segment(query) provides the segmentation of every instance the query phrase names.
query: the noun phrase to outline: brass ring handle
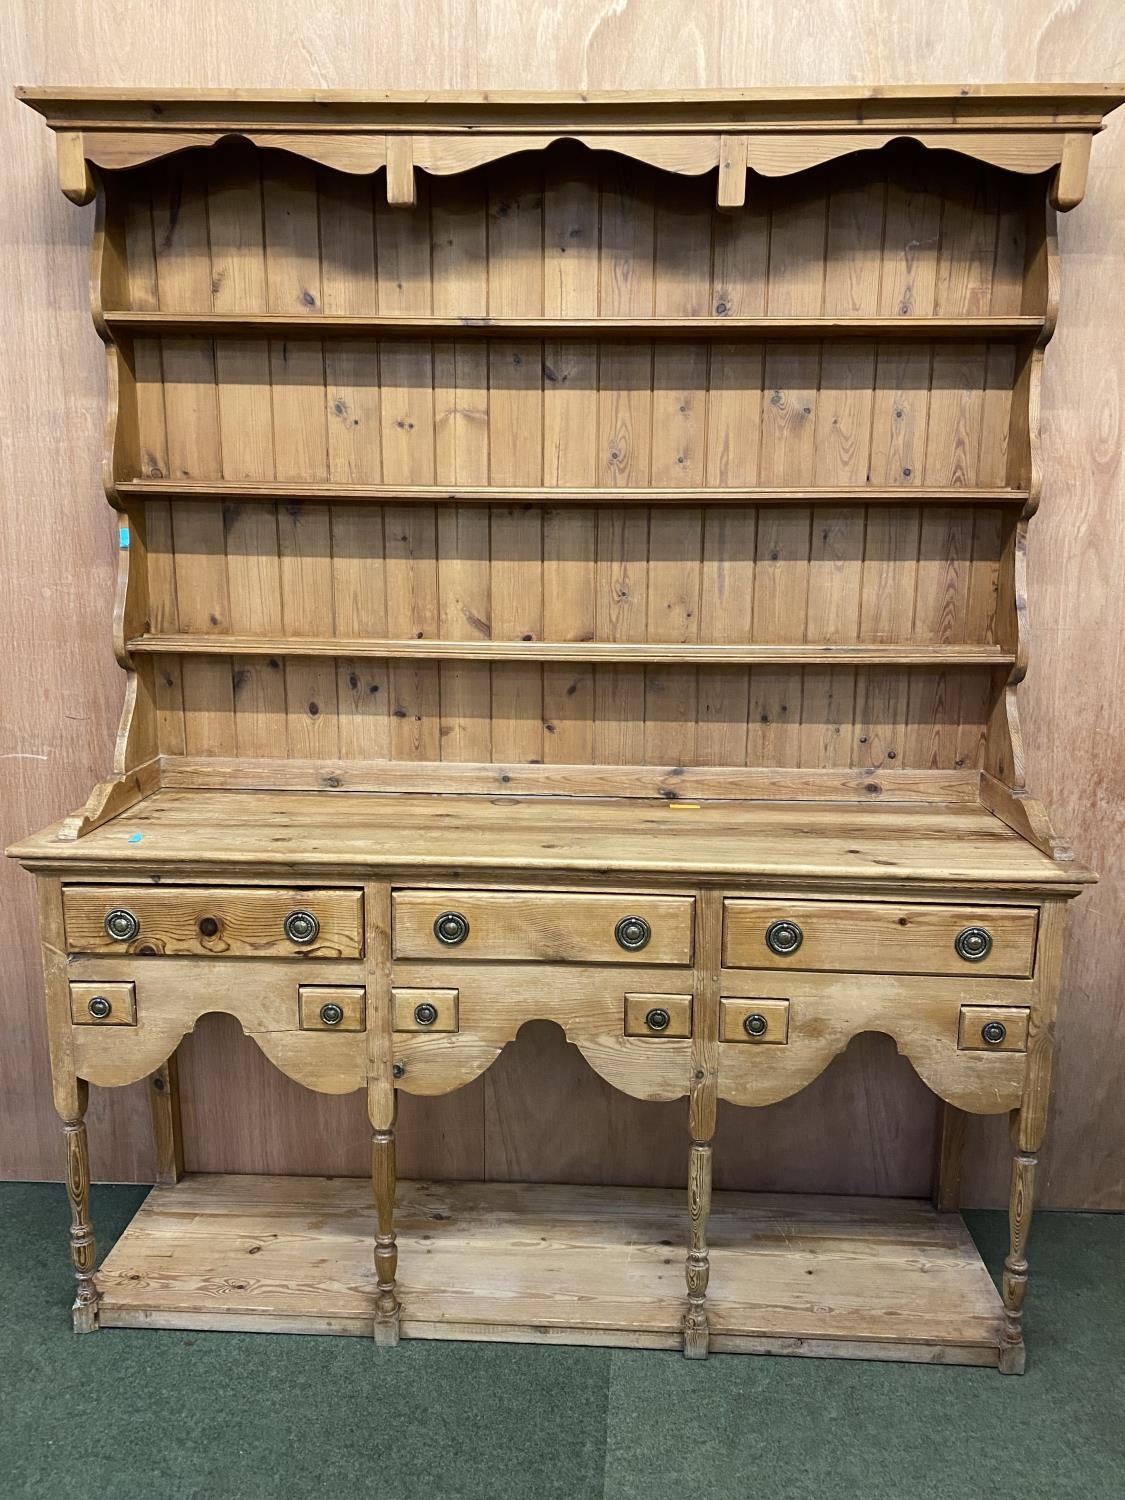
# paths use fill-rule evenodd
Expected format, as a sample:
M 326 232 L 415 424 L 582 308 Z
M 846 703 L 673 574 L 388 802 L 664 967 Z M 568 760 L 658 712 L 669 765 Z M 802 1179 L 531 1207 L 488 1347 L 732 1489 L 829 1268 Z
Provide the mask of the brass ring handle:
M 649 1030 L 656 1033 L 662 1033 L 668 1029 L 671 1019 L 669 1012 L 661 1007 L 654 1007 L 648 1011 L 645 1017 L 645 1023 Z
M 985 928 L 978 926 L 970 926 L 962 930 L 955 940 L 955 950 L 959 957 L 968 962 L 980 962 L 987 958 L 992 949 L 993 941 L 991 933 Z
M 110 1016 L 112 1009 L 111 1003 L 106 997 L 98 995 L 91 998 L 88 1003 L 88 1013 L 97 1020 L 104 1020 Z
M 470 925 L 467 918 L 459 912 L 447 911 L 438 916 L 433 925 L 433 932 L 439 942 L 447 946 L 456 946 L 464 942 L 469 935 Z
M 630 915 L 619 920 L 615 928 L 615 939 L 621 948 L 628 951 L 637 951 L 646 947 L 652 936 L 651 924 L 642 916 Z
M 343 1009 L 338 1003 L 328 1002 L 321 1006 L 319 1014 L 322 1024 L 328 1027 L 335 1027 L 341 1023 L 344 1015 Z
M 770 923 L 765 934 L 765 942 L 770 951 L 779 956 L 787 956 L 793 954 L 800 948 L 803 941 L 803 931 L 799 924 L 790 920 L 781 920 Z
M 750 1013 L 744 1018 L 743 1027 L 747 1034 L 754 1038 L 760 1038 L 768 1031 L 768 1022 L 766 1017 L 759 1013 Z
M 284 922 L 284 934 L 293 942 L 300 945 L 308 945 L 315 941 L 320 931 L 319 919 L 310 911 L 303 909 L 297 909 L 288 914 Z
M 1005 1024 L 997 1020 L 987 1021 L 982 1027 L 981 1034 L 985 1043 L 992 1046 L 1000 1045 L 1006 1038 L 1006 1029 Z
M 103 926 L 108 937 L 115 941 L 127 942 L 137 937 L 140 931 L 140 921 L 134 913 L 124 908 L 114 908 L 105 915 Z
M 431 1002 L 421 1002 L 414 1008 L 414 1019 L 419 1026 L 430 1027 L 438 1020 L 438 1010 Z

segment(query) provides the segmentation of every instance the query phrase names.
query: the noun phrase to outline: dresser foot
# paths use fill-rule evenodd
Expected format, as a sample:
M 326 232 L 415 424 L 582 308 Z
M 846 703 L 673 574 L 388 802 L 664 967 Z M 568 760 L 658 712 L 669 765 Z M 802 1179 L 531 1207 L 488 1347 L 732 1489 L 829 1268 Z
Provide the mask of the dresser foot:
M 709 1355 L 709 1325 L 706 1312 L 700 1309 L 692 1309 L 683 1318 L 683 1349 L 684 1357 L 690 1359 L 703 1359 Z
M 87 1085 L 79 1080 L 76 1092 L 77 1109 L 73 1118 L 63 1120 L 66 1149 L 66 1187 L 71 1210 L 69 1237 L 71 1259 L 76 1280 L 76 1296 L 72 1311 L 74 1331 L 79 1334 L 97 1331 L 99 1295 L 94 1278 L 96 1259 L 96 1242 L 90 1217 L 89 1200 L 90 1173 L 87 1135 L 84 1117 L 88 1093 Z
M 392 1314 L 385 1316 L 378 1312 L 375 1317 L 373 1333 L 374 1342 L 378 1347 L 389 1348 L 397 1346 L 400 1339 L 400 1310 L 397 1304 Z
M 373 1177 L 377 1222 L 374 1255 L 377 1284 L 374 1331 L 376 1345 L 389 1348 L 399 1341 L 399 1304 L 395 1287 L 398 1254 L 394 1225 L 394 1213 L 396 1190 L 395 1133 L 393 1127 L 385 1130 L 376 1129 L 373 1134 Z
M 1016 1342 L 1002 1342 L 999 1353 L 998 1366 L 1000 1373 L 1008 1375 L 1024 1375 L 1026 1364 L 1026 1348 L 1021 1335 Z
M 707 1244 L 707 1229 L 710 1211 L 712 1180 L 712 1147 L 710 1142 L 693 1141 L 690 1148 L 688 1183 L 690 1237 L 686 1266 L 688 1308 L 683 1320 L 684 1352 L 686 1358 L 704 1358 L 709 1351 L 709 1327 L 705 1304 L 709 1277 L 709 1254 Z

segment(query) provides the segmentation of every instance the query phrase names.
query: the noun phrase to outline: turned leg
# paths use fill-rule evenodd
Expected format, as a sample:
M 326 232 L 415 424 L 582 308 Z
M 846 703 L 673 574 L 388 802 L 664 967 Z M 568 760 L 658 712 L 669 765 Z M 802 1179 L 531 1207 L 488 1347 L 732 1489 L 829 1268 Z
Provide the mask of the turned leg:
M 686 1358 L 705 1358 L 709 1350 L 709 1325 L 706 1306 L 710 1269 L 707 1239 L 712 1190 L 712 1142 L 717 1124 L 720 961 L 723 921 L 723 899 L 720 890 L 706 890 L 698 895 L 689 1110 L 690 1143 L 688 1172 L 689 1242 L 686 1264 L 687 1307 L 683 1320 L 683 1349 Z
M 396 1188 L 395 1141 L 394 1116 L 387 1129 L 375 1128 L 373 1135 L 373 1177 L 377 1224 L 374 1254 L 377 1282 L 374 1334 L 375 1342 L 382 1346 L 395 1346 L 399 1339 L 400 1308 L 395 1287 L 398 1254 L 394 1226 L 394 1215 Z
M 66 1183 L 71 1212 L 69 1237 L 71 1258 L 77 1285 L 76 1297 L 73 1306 L 73 1325 L 76 1333 L 87 1333 L 97 1330 L 99 1296 L 94 1279 L 96 1244 L 90 1217 L 89 1198 L 90 1177 L 87 1135 L 84 1119 L 88 1096 L 88 1085 L 79 1079 L 76 1090 L 77 1108 L 73 1118 L 63 1118 L 63 1125 L 66 1147 Z
M 712 1143 L 692 1140 L 689 1156 L 688 1191 L 690 1234 L 686 1270 L 688 1308 L 683 1321 L 684 1353 L 687 1358 L 704 1358 L 709 1351 L 709 1327 L 706 1309 L 706 1295 L 709 1278 L 709 1257 L 707 1243 L 707 1231 L 711 1202 L 712 1176 Z
M 951 1213 L 959 1211 L 961 1204 L 962 1168 L 968 1116 L 966 1112 L 943 1100 L 939 1100 L 936 1146 L 932 1195 L 934 1207 L 940 1212 Z
M 1033 1212 L 1035 1176 L 1046 1127 L 1054 1047 L 1054 1028 L 1060 973 L 1065 904 L 1054 900 L 1041 908 L 1035 969 L 1040 989 L 1038 1003 L 1033 1005 L 1028 1037 L 1026 1077 L 1021 1105 L 1009 1116 L 1013 1151 L 1009 1205 L 1009 1251 L 1004 1264 L 1001 1288 L 1004 1306 L 1004 1326 L 999 1349 L 1000 1372 L 1019 1375 L 1024 1372 L 1026 1357 L 1022 1325 L 1022 1316 L 1029 1275 L 1027 1248 Z
M 999 1358 L 999 1367 L 1002 1373 L 1022 1374 L 1025 1368 L 1026 1354 L 1022 1328 L 1022 1315 L 1028 1280 L 1027 1246 L 1033 1213 L 1034 1186 L 1040 1141 L 1029 1136 L 1024 1109 L 1019 1109 L 1012 1114 L 1013 1156 L 1009 1204 L 1010 1249 L 1004 1263 L 1002 1290 L 1005 1313 L 1005 1323 Z

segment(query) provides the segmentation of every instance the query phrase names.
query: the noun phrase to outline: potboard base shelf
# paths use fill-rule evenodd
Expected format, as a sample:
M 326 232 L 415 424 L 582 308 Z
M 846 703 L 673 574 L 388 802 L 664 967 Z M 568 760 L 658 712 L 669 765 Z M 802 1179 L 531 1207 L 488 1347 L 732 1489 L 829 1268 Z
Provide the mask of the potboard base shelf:
M 403 1337 L 679 1349 L 684 1305 L 685 1197 L 677 1191 L 542 1185 L 404 1182 L 399 1185 L 397 1218 Z M 712 1350 L 996 1366 L 1003 1305 L 961 1218 L 914 1200 L 717 1193 L 711 1217 L 711 1273 L 708 1304 Z M 375 1288 L 370 1184 L 361 1179 L 203 1175 L 155 1188 L 99 1272 L 101 1326 L 372 1335 Z

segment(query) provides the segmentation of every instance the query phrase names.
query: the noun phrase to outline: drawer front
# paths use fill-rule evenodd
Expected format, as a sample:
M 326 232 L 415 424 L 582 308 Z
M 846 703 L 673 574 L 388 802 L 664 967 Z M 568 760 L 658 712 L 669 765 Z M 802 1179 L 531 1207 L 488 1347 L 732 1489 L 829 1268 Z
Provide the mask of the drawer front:
M 130 981 L 94 982 L 71 981 L 70 988 L 72 1022 L 79 1025 L 118 1026 L 136 1026 L 137 1014 L 135 983 Z
M 364 986 L 300 985 L 298 989 L 299 1027 L 303 1030 L 349 1032 L 363 1032 L 366 1024 L 366 990 Z
M 410 1033 L 455 1033 L 458 1029 L 458 990 L 454 988 L 396 987 L 392 989 L 392 1028 L 395 1032 Z
M 722 997 L 720 1001 L 720 1041 L 761 1045 L 785 1045 L 789 1039 L 789 1000 L 769 997 Z
M 624 1034 L 629 1037 L 643 1037 L 685 1039 L 691 1037 L 692 1009 L 692 994 L 626 993 L 624 997 L 625 1007 Z
M 363 955 L 362 891 L 208 887 L 109 887 L 73 886 L 64 888 L 63 897 L 67 948 L 72 953 L 239 957 L 270 957 L 353 958 Z
M 1032 973 L 1038 916 L 1035 908 L 930 906 L 906 904 L 783 901 L 728 899 L 724 904 L 723 962 L 729 968 L 882 973 L 1026 977 Z
M 1030 1017 L 1030 1007 L 963 1005 L 960 1012 L 958 1043 L 960 1050 L 994 1052 L 1006 1051 L 1026 1052 Z
M 393 900 L 394 955 L 397 959 L 532 960 L 560 963 L 599 963 L 653 965 L 684 965 L 692 963 L 694 900 L 689 897 L 663 897 L 649 895 L 407 890 L 394 893 Z

